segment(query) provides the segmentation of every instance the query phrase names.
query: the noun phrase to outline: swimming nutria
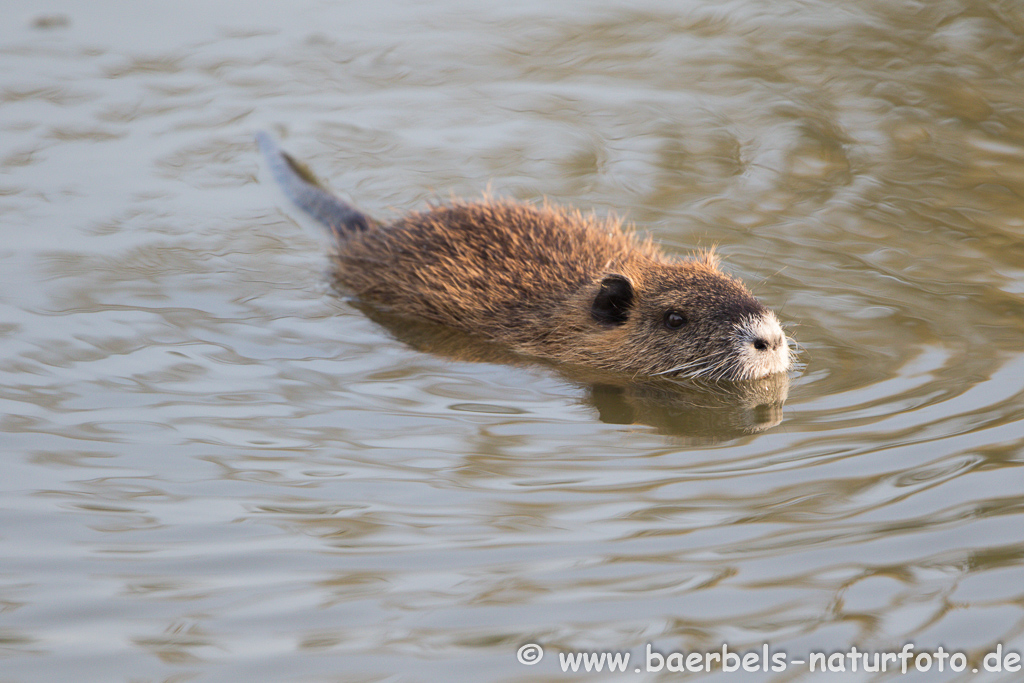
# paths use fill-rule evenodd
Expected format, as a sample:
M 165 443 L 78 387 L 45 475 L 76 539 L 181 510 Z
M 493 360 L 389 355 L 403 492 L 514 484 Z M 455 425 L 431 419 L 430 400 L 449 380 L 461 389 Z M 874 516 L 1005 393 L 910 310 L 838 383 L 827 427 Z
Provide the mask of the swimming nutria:
M 387 225 L 377 223 L 320 187 L 313 176 L 283 151 L 264 132 L 256 136 L 273 173 L 291 200 L 332 231 L 336 241 L 337 280 L 365 301 L 407 315 L 446 324 L 501 343 L 521 353 L 637 375 L 676 375 L 733 380 L 754 379 L 789 370 L 791 361 L 787 340 L 774 313 L 760 304 L 740 282 L 721 272 L 716 255 L 707 251 L 688 261 L 667 256 L 651 241 L 622 230 L 621 223 L 547 205 L 537 207 L 507 200 L 462 201 L 413 213 Z

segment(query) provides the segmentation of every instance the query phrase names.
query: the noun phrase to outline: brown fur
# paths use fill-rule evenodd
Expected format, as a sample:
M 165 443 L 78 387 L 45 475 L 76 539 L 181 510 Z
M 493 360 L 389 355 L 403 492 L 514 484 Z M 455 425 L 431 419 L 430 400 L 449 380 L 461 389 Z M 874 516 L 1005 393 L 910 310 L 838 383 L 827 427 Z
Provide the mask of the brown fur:
M 536 207 L 509 201 L 486 200 L 474 203 L 456 203 L 409 215 L 388 226 L 376 226 L 341 241 L 337 252 L 337 280 L 365 300 L 411 316 L 446 324 L 493 340 L 525 353 L 606 369 L 641 374 L 662 373 L 688 360 L 719 355 L 738 316 L 765 311 L 742 284 L 721 272 L 714 254 L 704 253 L 694 260 L 682 261 L 667 256 L 649 240 L 622 230 L 621 223 L 549 206 Z M 590 310 L 604 277 L 615 273 L 631 281 L 636 296 L 628 320 L 620 325 L 597 321 Z M 663 325 L 667 310 L 684 310 L 690 321 L 683 330 L 672 332 Z

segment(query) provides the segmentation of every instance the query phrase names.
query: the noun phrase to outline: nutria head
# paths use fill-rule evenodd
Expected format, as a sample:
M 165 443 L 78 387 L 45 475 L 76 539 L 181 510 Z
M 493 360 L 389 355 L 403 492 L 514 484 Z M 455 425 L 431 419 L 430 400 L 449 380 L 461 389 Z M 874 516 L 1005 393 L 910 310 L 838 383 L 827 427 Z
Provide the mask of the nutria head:
M 786 338 L 774 313 L 765 307 L 738 281 L 723 273 L 714 254 L 707 253 L 694 260 L 679 262 L 634 262 L 605 272 L 583 292 L 589 325 L 581 325 L 574 354 L 581 362 L 650 375 L 672 375 L 735 380 L 756 379 L 788 370 L 791 365 L 791 355 Z

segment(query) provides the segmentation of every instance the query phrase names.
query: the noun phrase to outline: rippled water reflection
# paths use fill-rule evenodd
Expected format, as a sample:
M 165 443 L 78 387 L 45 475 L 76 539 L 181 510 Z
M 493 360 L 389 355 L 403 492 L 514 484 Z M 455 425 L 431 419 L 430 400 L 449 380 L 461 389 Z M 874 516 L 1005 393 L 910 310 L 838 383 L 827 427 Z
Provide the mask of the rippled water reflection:
M 796 658 L 815 650 L 897 650 L 905 643 L 965 651 L 975 667 L 994 646 L 1023 651 L 1024 451 L 1024 15 L 1018 2 L 770 2 L 515 3 L 263 3 L 259 7 L 181 3 L 163 8 L 61 0 L 46 7 L 14 0 L 0 29 L 0 438 L 4 454 L 0 539 L 0 680 L 562 680 L 556 652 L 578 650 L 757 649 L 766 642 Z M 802 349 L 803 368 L 784 386 L 731 390 L 627 382 L 524 361 L 463 338 L 389 319 L 332 290 L 323 246 L 308 235 L 261 170 L 251 135 L 268 127 L 334 187 L 372 214 L 389 217 L 435 198 L 493 193 L 621 213 L 677 252 L 717 243 L 729 269 L 779 312 Z M 517 648 L 541 642 L 549 655 L 532 669 L 516 663 Z M 793 680 L 794 670 L 744 679 Z

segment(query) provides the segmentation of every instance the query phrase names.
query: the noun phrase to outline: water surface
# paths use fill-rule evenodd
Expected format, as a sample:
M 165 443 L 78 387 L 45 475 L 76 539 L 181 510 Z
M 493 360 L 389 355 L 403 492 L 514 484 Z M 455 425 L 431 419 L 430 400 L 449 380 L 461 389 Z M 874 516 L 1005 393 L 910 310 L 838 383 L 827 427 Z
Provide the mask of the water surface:
M 0 436 L 4 456 L 0 513 L 0 681 L 562 681 L 558 652 L 733 649 L 786 651 L 794 660 L 812 651 L 956 650 L 977 666 L 994 647 L 1024 651 L 1024 49 L 1024 12 L 1018 2 L 929 1 L 530 2 L 493 6 L 456 0 L 139 6 L 128 2 L 8 2 L 0 36 Z M 603 382 L 375 315 L 332 288 L 324 248 L 268 180 L 252 141 L 256 130 L 268 129 L 342 195 L 383 219 L 449 196 L 501 195 L 621 214 L 676 253 L 717 245 L 727 267 L 779 313 L 803 351 L 782 410 L 766 413 L 760 401 Z M 522 644 L 542 643 L 548 655 L 532 668 L 515 660 Z M 587 675 L 593 679 L 677 680 L 682 673 Z M 789 672 L 735 674 L 747 680 L 795 680 L 808 674 Z M 965 674 L 911 673 L 933 681 L 975 678 Z

